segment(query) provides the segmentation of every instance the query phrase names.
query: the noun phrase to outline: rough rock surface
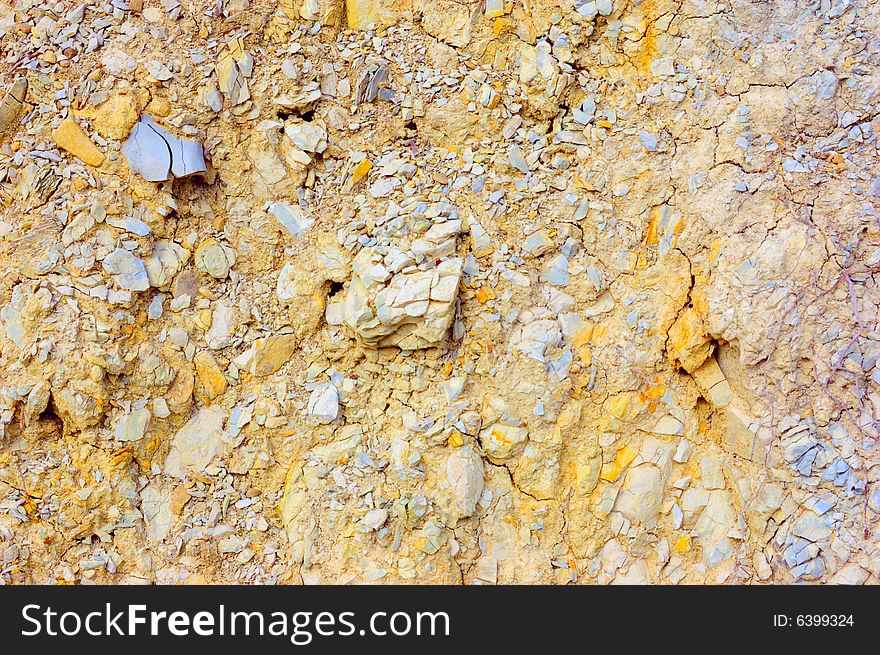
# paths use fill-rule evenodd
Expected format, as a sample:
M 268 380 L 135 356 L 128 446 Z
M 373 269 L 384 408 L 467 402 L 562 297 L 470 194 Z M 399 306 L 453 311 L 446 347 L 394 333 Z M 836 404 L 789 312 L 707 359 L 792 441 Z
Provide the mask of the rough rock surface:
M 876 583 L 880 578 L 880 350 L 877 274 L 880 269 L 880 4 L 869 0 L 455 0 L 58 0 L 0 0 L 0 580 L 4 583 L 786 583 L 793 582 Z

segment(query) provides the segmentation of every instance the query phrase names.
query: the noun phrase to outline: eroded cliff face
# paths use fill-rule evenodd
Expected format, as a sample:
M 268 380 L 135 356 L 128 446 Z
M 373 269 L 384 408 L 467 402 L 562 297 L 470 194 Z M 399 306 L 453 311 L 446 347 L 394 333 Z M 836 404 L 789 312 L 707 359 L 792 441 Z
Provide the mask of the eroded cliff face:
M 869 0 L 773 1 L 498 0 L 62 1 L 1 0 L 0 69 L 6 95 L 0 103 L 0 579 L 7 583 L 269 583 L 699 583 L 876 582 L 880 573 L 880 386 L 877 273 L 880 266 L 878 120 L 880 5 Z

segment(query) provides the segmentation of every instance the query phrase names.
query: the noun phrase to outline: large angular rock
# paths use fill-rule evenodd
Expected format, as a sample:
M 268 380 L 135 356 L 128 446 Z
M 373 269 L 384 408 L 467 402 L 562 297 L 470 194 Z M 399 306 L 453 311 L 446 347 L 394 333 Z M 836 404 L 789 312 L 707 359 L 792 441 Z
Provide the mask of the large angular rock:
M 508 457 L 518 445 L 527 440 L 528 436 L 528 431 L 526 427 L 508 425 L 500 422 L 489 426 L 480 433 L 480 442 L 487 455 L 495 459 L 503 459 Z
M 91 140 L 73 118 L 65 118 L 52 133 L 54 142 L 60 147 L 90 166 L 95 167 L 101 166 L 105 160 L 105 156 Z
M 152 481 L 141 493 L 141 511 L 143 515 L 146 527 L 147 540 L 154 543 L 163 541 L 172 528 L 175 520 L 172 510 L 172 494 L 169 486 L 158 481 Z
M 180 478 L 185 478 L 192 474 L 202 473 L 215 456 L 221 452 L 224 437 L 223 424 L 225 413 L 220 407 L 209 407 L 197 411 L 192 417 L 176 434 L 172 442 L 171 449 L 166 458 L 163 469 L 165 474 Z
M 206 168 L 202 143 L 191 140 L 178 138 L 160 126 L 148 115 L 140 118 L 131 131 L 121 150 L 127 161 L 130 169 L 148 181 L 156 182 L 168 180 L 172 175 L 177 179 L 204 172 Z
M 671 327 L 668 334 L 668 348 L 670 356 L 676 364 L 689 372 L 694 372 L 705 362 L 712 352 L 712 346 L 706 331 L 706 327 L 702 316 L 694 308 L 685 308 Z
M 28 85 L 26 78 L 20 76 L 13 83 L 0 100 L 0 136 L 14 127 L 23 112 L 25 108 L 25 98 L 27 93 Z
M 264 339 L 259 339 L 255 342 L 253 358 L 249 372 L 256 376 L 265 376 L 276 372 L 291 359 L 296 348 L 297 340 L 294 334 L 283 334 L 268 337 Z
M 676 446 L 650 437 L 644 441 L 637 456 L 628 470 L 614 505 L 615 510 L 631 521 L 648 527 L 657 520 L 672 468 L 672 456 Z
M 454 306 L 462 270 L 463 260 L 456 258 L 446 260 L 432 269 L 397 273 L 392 276 L 382 264 L 381 256 L 371 257 L 372 267 L 355 274 L 349 284 L 343 304 L 343 320 L 365 344 L 382 347 L 395 345 L 408 351 L 435 345 L 444 339 L 454 316 Z
M 446 475 L 443 488 L 444 492 L 445 510 L 452 522 L 469 517 L 474 513 L 477 503 L 484 489 L 484 480 L 483 461 L 473 448 L 467 444 L 453 450 L 446 461 L 445 470 Z
M 623 487 L 613 508 L 632 521 L 645 524 L 658 514 L 663 498 L 664 480 L 661 471 L 655 466 L 651 464 L 643 464 L 630 468 Z

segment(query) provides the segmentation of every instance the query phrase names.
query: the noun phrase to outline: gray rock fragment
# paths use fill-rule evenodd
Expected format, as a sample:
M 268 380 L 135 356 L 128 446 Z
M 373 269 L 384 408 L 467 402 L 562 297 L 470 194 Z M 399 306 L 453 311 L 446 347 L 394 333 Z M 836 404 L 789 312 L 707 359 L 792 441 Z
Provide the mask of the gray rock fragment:
M 143 261 L 124 248 L 117 248 L 105 258 L 102 265 L 105 271 L 111 275 L 116 283 L 123 289 L 130 291 L 144 291 L 150 287 L 149 278 Z
M 358 105 L 372 102 L 378 96 L 379 86 L 388 79 L 388 66 L 371 63 L 359 77 L 355 89 L 355 93 L 356 105 Z
M 839 85 L 839 81 L 835 74 L 829 70 L 824 70 L 819 76 L 817 87 L 817 93 L 820 99 L 825 100 L 830 100 L 835 94 Z
M 657 151 L 659 141 L 658 137 L 642 129 L 639 134 L 638 139 L 642 146 L 649 152 L 653 152 Z
M 171 175 L 180 178 L 204 172 L 206 168 L 202 143 L 190 140 L 179 139 L 163 128 L 157 125 L 150 116 L 144 115 L 135 125 L 131 133 L 121 149 L 132 171 L 141 175 L 145 180 L 153 182 L 166 181 Z
M 515 144 L 510 147 L 509 156 L 510 165 L 524 174 L 529 174 L 529 168 L 522 151 L 518 145 Z
M 311 219 L 305 217 L 301 208 L 297 205 L 292 205 L 281 202 L 276 202 L 271 204 L 268 210 L 291 235 L 296 237 L 309 228 L 315 222 Z
M 331 423 L 338 415 L 339 410 L 338 401 L 338 393 L 336 388 L 333 384 L 328 382 L 318 386 L 313 391 L 308 402 L 308 414 L 316 419 L 321 424 Z

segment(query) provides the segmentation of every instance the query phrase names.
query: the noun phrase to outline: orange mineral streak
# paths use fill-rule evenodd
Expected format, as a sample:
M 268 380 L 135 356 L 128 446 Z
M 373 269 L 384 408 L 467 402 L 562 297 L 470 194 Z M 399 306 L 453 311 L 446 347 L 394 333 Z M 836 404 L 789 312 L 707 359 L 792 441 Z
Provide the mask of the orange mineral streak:
M 639 47 L 631 56 L 631 60 L 639 77 L 651 77 L 650 65 L 661 55 L 658 40 L 658 31 L 654 22 L 667 11 L 669 0 L 643 0 L 634 11 L 640 13 L 646 27 L 644 35 L 638 43 Z

